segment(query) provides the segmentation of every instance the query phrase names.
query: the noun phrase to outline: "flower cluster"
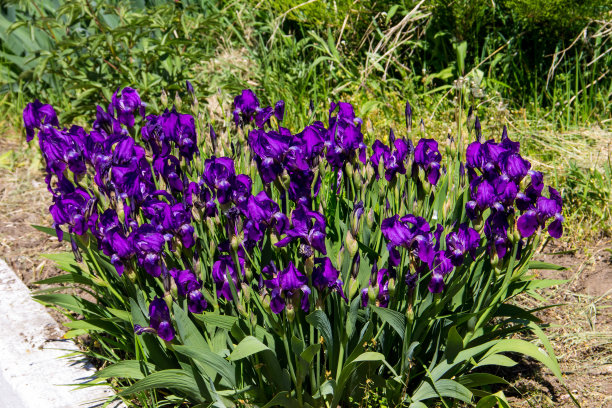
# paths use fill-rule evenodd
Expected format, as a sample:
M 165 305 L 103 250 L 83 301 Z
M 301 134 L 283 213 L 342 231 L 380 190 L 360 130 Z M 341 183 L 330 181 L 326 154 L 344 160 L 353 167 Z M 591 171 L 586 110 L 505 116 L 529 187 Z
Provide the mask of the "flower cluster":
M 295 134 L 281 126 L 286 112 L 283 100 L 264 108 L 252 90 L 245 90 L 234 99 L 234 132 L 245 157 L 203 156 L 203 141 L 198 139 L 194 117 L 171 108 L 158 115 L 145 113 L 146 107 L 135 89 L 125 88 L 115 93 L 107 110 L 99 105 L 90 132 L 78 126 L 62 128 L 52 107 L 36 101 L 25 108 L 23 116 L 28 141 L 36 134 L 46 163 L 46 182 L 54 200 L 50 209 L 59 240 L 67 228 L 76 256 L 79 250 L 74 237 L 90 234 L 120 276 L 127 272 L 131 277 L 141 271 L 163 282 L 164 298 L 155 298 L 150 304 L 150 327 L 135 326 L 136 333 L 154 332 L 168 342 L 175 336 L 167 303 L 174 297 L 186 300 L 190 313 L 200 313 L 219 302 L 238 303 L 255 292 L 276 316 L 284 312 L 291 321 L 296 311 L 322 307 L 329 296 L 346 303 L 360 288 L 363 306 L 371 302 L 385 308 L 392 301 L 399 273 L 409 289 L 415 287 L 418 279 L 429 274 L 429 292 L 442 293 L 445 277 L 475 258 L 481 243 L 481 229 L 492 253 L 501 260 L 509 249 L 516 228 L 524 240 L 545 226 L 554 238 L 562 234 L 562 199 L 552 187 L 548 197 L 543 196 L 543 179 L 519 153 L 519 145 L 504 134 L 500 143 L 478 141 L 469 145 L 466 156 L 470 195 L 465 223 L 433 224 L 421 216 L 393 213 L 385 191 L 367 199 L 366 189 L 395 188 L 394 211 L 401 209 L 399 187 L 427 184 L 425 191 L 435 190 L 446 171 L 435 139 L 396 138 L 392 130 L 387 144 L 377 139 L 369 149 L 363 140 L 362 121 L 349 103 L 332 102 L 326 124 L 317 120 Z M 377 227 L 387 243 L 388 261 L 379 268 L 375 260 L 369 281 L 347 292 L 349 275 L 340 272 L 344 262 L 330 259 L 333 243 L 329 233 L 338 227 L 323 206 L 330 197 L 319 197 L 323 183 L 332 182 L 331 192 L 341 196 L 350 220 L 343 224 L 347 239 L 335 248 L 346 245 L 351 257 L 350 285 L 356 280 L 364 245 L 359 235 L 363 214 L 373 234 Z M 412 128 L 412 108 L 406 104 L 406 130 Z M 211 142 L 223 143 L 210 126 Z M 206 259 L 201 276 L 196 258 Z
M 521 238 L 528 238 L 539 228 L 544 228 L 548 220 L 554 219 L 548 226 L 548 231 L 552 237 L 559 238 L 562 234 L 562 198 L 554 188 L 549 187 L 549 198 L 542 195 L 544 187 L 542 173 L 531 169 L 531 164 L 519 154 L 520 144 L 509 139 L 505 127 L 500 143 L 490 140 L 483 143 L 479 140 L 472 143 L 466 149 L 466 164 L 470 186 L 470 200 L 465 207 L 469 218 L 475 221 L 481 219 L 484 213 L 488 213 L 485 223 L 484 232 L 489 243 L 489 247 L 494 259 L 503 259 L 511 245 L 511 237 L 516 227 Z

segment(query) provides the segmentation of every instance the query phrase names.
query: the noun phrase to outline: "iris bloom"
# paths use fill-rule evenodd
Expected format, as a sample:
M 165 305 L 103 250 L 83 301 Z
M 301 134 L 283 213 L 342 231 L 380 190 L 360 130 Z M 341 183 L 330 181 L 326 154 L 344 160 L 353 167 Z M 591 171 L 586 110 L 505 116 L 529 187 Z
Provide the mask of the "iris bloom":
M 145 328 L 139 325 L 135 325 L 134 328 L 135 333 L 139 335 L 145 332 L 150 332 L 155 333 L 162 339 L 166 341 L 172 341 L 175 335 L 175 332 L 171 322 L 169 310 L 165 301 L 156 296 L 149 306 L 150 326 Z

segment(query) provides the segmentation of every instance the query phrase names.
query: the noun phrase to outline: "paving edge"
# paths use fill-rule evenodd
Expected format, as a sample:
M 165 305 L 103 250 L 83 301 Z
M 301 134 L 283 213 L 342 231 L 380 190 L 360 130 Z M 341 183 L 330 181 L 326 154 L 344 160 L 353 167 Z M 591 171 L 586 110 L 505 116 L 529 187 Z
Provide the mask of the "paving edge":
M 82 356 L 63 357 L 80 349 L 72 340 L 63 339 L 59 324 L 49 314 L 43 306 L 32 299 L 30 291 L 5 262 L 0 258 L 0 408 L 86 408 L 101 407 L 113 392 L 109 386 L 99 386 L 76 389 L 74 384 L 83 384 L 94 377 L 96 369 Z M 125 408 L 124 404 L 118 401 L 107 406 L 114 408 Z

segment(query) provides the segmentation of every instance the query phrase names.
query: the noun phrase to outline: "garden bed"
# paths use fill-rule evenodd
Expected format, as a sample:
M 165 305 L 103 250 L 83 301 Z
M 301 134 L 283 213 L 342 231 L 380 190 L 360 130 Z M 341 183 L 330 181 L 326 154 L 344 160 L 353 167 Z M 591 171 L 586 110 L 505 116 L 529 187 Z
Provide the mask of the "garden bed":
M 612 393 L 612 351 L 610 347 L 612 328 L 612 313 L 610 309 L 612 293 L 612 265 L 608 249 L 612 243 L 610 239 L 591 240 L 587 243 L 572 242 L 569 237 L 562 242 L 547 245 L 538 257 L 542 260 L 568 267 L 561 271 L 543 271 L 542 275 L 547 278 L 570 280 L 568 284 L 540 291 L 548 304 L 564 304 L 539 313 L 543 321 L 551 326 L 547 330 L 557 355 L 568 386 L 576 398 L 586 407 L 604 407 Z M 51 262 L 41 258 L 40 254 L 69 250 L 69 245 L 34 229 L 30 225 L 50 225 L 52 219 L 48 214 L 48 193 L 42 179 L 39 163 L 33 157 L 33 149 L 26 153 L 27 145 L 17 136 L 0 139 L 0 155 L 3 159 L 0 168 L 0 228 L 3 232 L 0 242 L 0 254 L 31 289 L 39 289 L 32 283 L 58 274 Z M 511 369 L 512 384 L 505 392 L 512 397 L 513 406 L 574 406 L 559 382 L 546 369 L 523 359 L 520 365 Z M 53 316 L 60 322 L 64 318 L 56 312 Z

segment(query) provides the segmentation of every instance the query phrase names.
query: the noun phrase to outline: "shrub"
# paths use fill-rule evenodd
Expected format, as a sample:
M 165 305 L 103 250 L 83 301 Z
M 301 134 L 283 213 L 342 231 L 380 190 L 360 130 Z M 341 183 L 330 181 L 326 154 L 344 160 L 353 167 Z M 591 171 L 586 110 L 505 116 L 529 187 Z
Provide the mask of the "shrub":
M 100 378 L 121 378 L 119 395 L 154 402 L 262 406 L 345 406 L 360 399 L 363 389 L 370 389 L 391 405 L 428 406 L 440 400 L 504 402 L 490 385 L 506 382 L 482 368 L 516 364 L 506 353 L 520 353 L 539 360 L 560 377 L 555 357 L 532 312 L 509 302 L 518 295 L 559 282 L 534 279 L 528 269 L 551 267 L 530 260 L 544 231 L 556 238 L 562 234 L 562 199 L 553 187 L 544 190 L 542 174 L 532 169 L 504 130 L 500 141 L 483 140 L 478 118 L 469 114 L 470 133 L 448 137 L 443 158 L 438 141 L 425 137 L 424 126 L 413 132 L 411 106 L 406 104 L 406 122 L 398 138 L 391 129 L 388 140 L 365 145 L 361 122 L 350 103 L 332 102 L 328 113 L 296 133 L 282 126 L 286 117 L 284 101 L 265 107 L 250 89 L 237 96 L 225 123 L 204 126 L 204 116 L 179 113 L 175 107 L 158 114 L 146 114 L 146 106 L 135 89 L 126 88 L 113 94 L 108 110 L 99 106 L 91 129 L 60 127 L 53 107 L 35 101 L 23 113 L 28 141 L 36 134 L 46 162 L 54 229 L 43 229 L 71 242 L 73 254 L 53 256 L 67 273 L 42 282 L 78 285 L 95 298 L 94 302 L 77 295 L 44 292 L 35 298 L 65 310 L 72 318 L 67 337 L 88 333 L 97 345 L 86 352 L 110 364 L 98 373 Z M 510 335 L 531 330 L 540 337 L 545 353 L 534 344 Z M 199 104 L 189 83 L 187 97 L 195 113 Z

